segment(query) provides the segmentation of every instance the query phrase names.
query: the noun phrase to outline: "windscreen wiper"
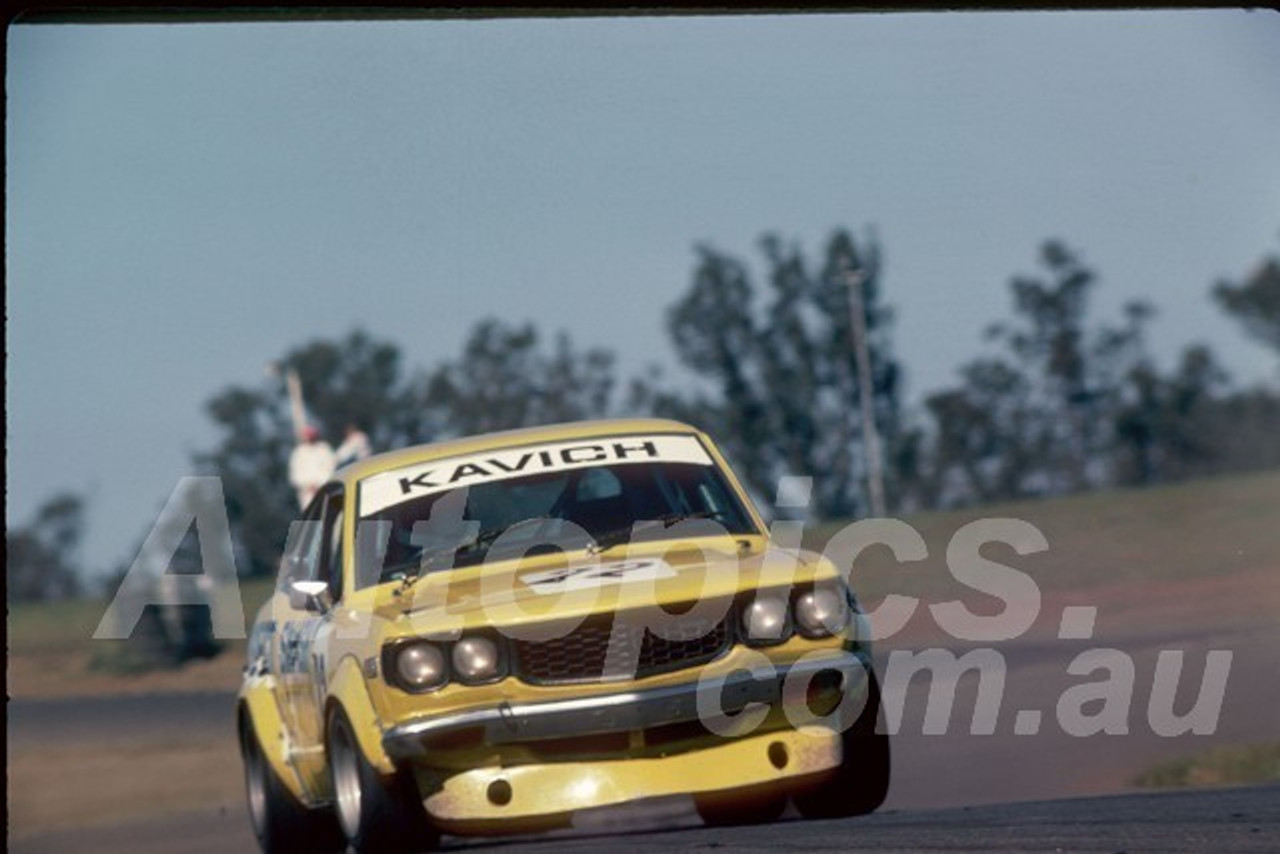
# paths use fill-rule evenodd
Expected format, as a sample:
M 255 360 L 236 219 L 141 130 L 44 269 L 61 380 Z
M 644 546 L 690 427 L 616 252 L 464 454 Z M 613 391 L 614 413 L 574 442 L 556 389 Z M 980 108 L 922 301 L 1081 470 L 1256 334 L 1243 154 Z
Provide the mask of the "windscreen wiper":
M 666 529 L 680 522 L 695 519 L 710 519 L 724 516 L 721 511 L 698 511 L 683 513 L 669 513 L 652 520 L 640 520 L 630 525 L 609 530 L 595 538 L 595 543 L 587 546 L 588 554 L 597 555 L 612 547 L 629 540 L 633 534 L 659 527 Z
M 473 538 L 465 542 L 450 544 L 424 550 L 415 558 L 384 570 L 384 574 L 388 579 L 395 580 L 398 575 L 404 584 L 403 589 L 411 585 L 423 574 L 427 571 L 432 560 L 443 555 L 454 554 L 467 554 L 489 546 L 503 534 L 534 524 L 544 524 L 549 520 L 545 517 L 531 517 L 516 522 L 505 528 L 498 528 L 481 531 Z
M 501 536 L 525 527 L 536 525 L 542 526 L 551 521 L 550 517 L 530 517 L 513 523 L 505 528 L 496 528 L 480 532 L 472 542 L 466 545 L 466 550 L 471 551 L 482 546 L 489 546 Z
M 396 594 L 404 592 L 432 569 L 431 564 L 436 558 L 446 555 L 454 555 L 473 550 L 477 543 L 478 538 L 465 543 L 445 545 L 423 550 L 414 558 L 384 569 L 383 577 L 389 580 L 399 580 L 402 584 Z M 452 567 L 437 567 L 441 569 Z

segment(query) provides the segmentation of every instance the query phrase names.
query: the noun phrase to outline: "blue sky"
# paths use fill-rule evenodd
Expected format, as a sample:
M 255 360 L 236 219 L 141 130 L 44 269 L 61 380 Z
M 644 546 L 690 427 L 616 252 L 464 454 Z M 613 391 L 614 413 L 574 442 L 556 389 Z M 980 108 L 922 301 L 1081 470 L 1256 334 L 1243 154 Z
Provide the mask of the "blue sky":
M 263 365 L 292 345 L 360 326 L 401 346 L 414 367 L 453 357 L 472 323 L 490 314 L 570 332 L 577 344 L 615 347 L 627 372 L 670 359 L 662 312 L 689 283 L 696 241 L 751 255 L 761 232 L 775 230 L 814 251 L 834 226 L 875 227 L 884 247 L 886 296 L 898 308 L 898 343 L 914 399 L 951 381 L 956 365 L 979 352 L 981 328 L 1008 311 L 1008 277 L 1035 270 L 1035 248 L 1045 237 L 1061 237 L 1100 272 L 1099 315 L 1143 295 L 1159 306 L 1152 344 L 1167 363 L 1191 340 L 1210 343 L 1240 381 L 1274 381 L 1274 358 L 1242 338 L 1205 295 L 1215 279 L 1240 276 L 1280 242 L 1280 15 L 1263 11 L 941 14 L 496 21 L 10 27 L 7 75 L 8 522 L 20 522 L 57 489 L 87 490 L 93 499 L 84 563 L 101 568 L 126 559 L 197 451 L 215 440 L 201 404 L 224 385 L 264 383 Z

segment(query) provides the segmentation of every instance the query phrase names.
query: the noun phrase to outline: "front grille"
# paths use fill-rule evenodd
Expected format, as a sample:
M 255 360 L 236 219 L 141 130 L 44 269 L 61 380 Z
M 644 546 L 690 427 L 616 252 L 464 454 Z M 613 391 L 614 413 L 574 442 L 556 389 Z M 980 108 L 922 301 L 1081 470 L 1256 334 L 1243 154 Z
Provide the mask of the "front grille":
M 712 621 L 705 618 L 668 618 L 661 638 L 640 626 L 629 625 L 625 619 L 615 623 L 613 615 L 590 617 L 566 635 L 542 641 L 515 641 L 516 671 L 525 681 L 536 684 L 556 684 L 611 681 L 645 677 L 710 662 L 727 651 L 731 641 L 727 620 Z
M 667 637 L 659 637 L 646 631 L 644 637 L 639 658 L 638 675 L 643 676 L 666 672 L 710 661 L 717 657 L 727 648 L 729 640 L 726 621 L 722 620 L 710 626 L 705 620 L 700 624 L 694 621 L 680 623 L 663 631 Z

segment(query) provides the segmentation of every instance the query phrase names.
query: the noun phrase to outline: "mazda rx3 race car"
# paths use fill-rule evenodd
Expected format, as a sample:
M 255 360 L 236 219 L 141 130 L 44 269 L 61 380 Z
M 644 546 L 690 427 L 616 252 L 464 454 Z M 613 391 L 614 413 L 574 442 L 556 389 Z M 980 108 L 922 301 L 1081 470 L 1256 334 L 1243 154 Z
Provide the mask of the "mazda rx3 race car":
M 343 469 L 322 489 L 289 533 L 278 590 L 255 619 L 237 713 L 252 824 L 264 850 L 427 850 L 445 833 L 499 833 L 565 826 L 577 811 L 661 796 L 688 794 L 708 824 L 777 819 L 790 798 L 805 817 L 851 816 L 876 809 L 886 794 L 889 772 L 888 740 L 876 727 L 879 704 L 864 619 L 840 569 L 819 555 L 772 543 L 757 511 L 709 437 L 679 422 L 647 420 L 586 422 L 475 437 L 374 456 Z

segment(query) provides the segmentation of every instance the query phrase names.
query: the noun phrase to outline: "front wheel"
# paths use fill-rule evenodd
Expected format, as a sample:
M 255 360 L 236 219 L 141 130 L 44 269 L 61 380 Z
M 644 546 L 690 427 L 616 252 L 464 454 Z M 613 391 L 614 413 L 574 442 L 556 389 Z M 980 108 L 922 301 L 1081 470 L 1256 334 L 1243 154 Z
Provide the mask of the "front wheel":
M 841 818 L 868 814 L 880 807 L 887 795 L 890 778 L 890 758 L 889 741 L 884 725 L 879 685 L 868 664 L 868 692 L 867 701 L 858 718 L 842 737 L 843 755 L 841 765 L 832 773 L 824 775 L 793 795 L 793 802 L 804 818 Z
M 245 718 L 241 726 L 241 748 L 244 765 L 248 807 L 255 836 L 264 854 L 304 850 L 318 852 L 342 852 L 346 842 L 332 813 L 326 810 L 311 810 L 298 802 L 279 779 L 263 753 L 251 721 Z
M 401 772 L 386 780 L 364 759 L 347 716 L 338 708 L 329 719 L 327 748 L 338 822 L 351 846 L 359 854 L 401 854 L 432 849 L 439 843 L 438 833 L 432 828 L 418 799 L 416 784 Z

